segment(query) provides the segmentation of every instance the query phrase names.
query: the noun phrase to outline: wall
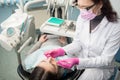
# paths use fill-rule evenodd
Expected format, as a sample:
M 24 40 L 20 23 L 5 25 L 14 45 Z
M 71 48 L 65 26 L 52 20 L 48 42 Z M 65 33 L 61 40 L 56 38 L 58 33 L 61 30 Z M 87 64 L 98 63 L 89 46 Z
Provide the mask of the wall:
M 113 7 L 116 12 L 117 10 L 117 12 L 120 19 L 120 0 L 110 0 Z
M 79 9 L 75 8 L 77 7 L 72 8 L 74 7 L 69 7 L 68 10 L 68 20 L 72 20 L 76 21 L 78 16 L 80 12 Z
M 13 10 L 14 10 L 18 7 L 14 6 L 5 6 L 1 7 L 0 5 L 0 24 L 12 14 Z

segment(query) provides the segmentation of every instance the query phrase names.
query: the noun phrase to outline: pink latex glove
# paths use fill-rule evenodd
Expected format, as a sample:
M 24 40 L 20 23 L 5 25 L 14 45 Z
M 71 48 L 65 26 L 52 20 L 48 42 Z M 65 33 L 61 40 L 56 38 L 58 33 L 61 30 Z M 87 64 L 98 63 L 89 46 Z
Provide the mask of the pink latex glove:
M 79 64 L 79 59 L 77 58 L 68 58 L 70 59 L 59 60 L 57 63 L 58 65 L 64 68 L 70 69 L 71 68 L 75 65 Z
M 64 56 L 65 55 L 65 51 L 61 48 L 56 49 L 52 50 L 51 50 L 44 53 L 44 54 L 47 58 L 51 57 L 55 58 L 59 56 Z

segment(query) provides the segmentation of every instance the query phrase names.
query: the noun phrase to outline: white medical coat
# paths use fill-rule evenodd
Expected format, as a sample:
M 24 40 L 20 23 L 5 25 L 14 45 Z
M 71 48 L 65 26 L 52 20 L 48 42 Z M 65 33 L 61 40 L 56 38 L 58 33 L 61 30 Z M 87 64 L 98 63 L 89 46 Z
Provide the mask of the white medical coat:
M 109 66 L 113 60 L 114 57 L 118 50 L 120 46 L 120 21 L 114 23 L 110 22 L 109 23 L 107 19 L 105 16 L 102 20 L 92 32 L 90 34 L 90 21 L 85 20 L 81 19 L 81 17 L 79 16 L 76 23 L 76 30 L 73 42 L 70 44 L 64 47 L 63 48 L 68 55 L 72 55 L 79 58 L 79 63 L 78 68 L 82 68 L 91 67 L 99 68 L 105 66 Z

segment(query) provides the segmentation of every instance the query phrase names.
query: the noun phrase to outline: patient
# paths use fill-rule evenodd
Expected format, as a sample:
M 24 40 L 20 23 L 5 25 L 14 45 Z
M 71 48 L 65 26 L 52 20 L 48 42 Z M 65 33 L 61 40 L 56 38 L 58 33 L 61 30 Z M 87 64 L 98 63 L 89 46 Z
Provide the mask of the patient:
M 38 41 L 27 54 L 27 57 L 25 59 L 23 65 L 24 63 L 24 67 L 26 71 L 31 72 L 32 72 L 32 71 L 39 63 L 40 62 L 45 59 L 46 59 L 46 55 L 45 57 L 44 52 L 47 52 L 45 51 L 49 50 L 61 47 L 67 44 L 67 41 L 65 37 L 56 36 L 56 35 L 43 34 L 39 39 Z
M 64 37 L 57 36 L 55 35 L 51 35 L 46 34 L 42 35 L 39 39 L 39 40 L 32 48 L 28 53 L 28 55 L 25 60 L 24 63 L 25 70 L 31 73 L 32 73 L 30 77 L 30 80 L 57 80 L 61 78 L 67 74 L 67 73 L 71 73 L 73 71 L 71 70 L 70 70 L 62 68 L 58 65 L 57 66 L 57 61 L 61 59 L 65 59 L 69 57 L 67 56 L 59 57 L 55 59 L 53 58 L 46 58 L 46 56 L 44 54 L 45 51 L 55 48 L 61 47 L 67 44 L 67 39 Z

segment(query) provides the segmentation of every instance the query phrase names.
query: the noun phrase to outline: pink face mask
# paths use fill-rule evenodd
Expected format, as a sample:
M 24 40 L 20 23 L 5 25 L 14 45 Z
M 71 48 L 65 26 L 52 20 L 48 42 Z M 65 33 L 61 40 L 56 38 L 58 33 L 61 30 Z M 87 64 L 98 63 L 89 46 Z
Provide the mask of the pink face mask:
M 82 18 L 87 20 L 91 20 L 95 18 L 96 17 L 96 13 L 95 15 L 91 10 L 88 10 L 88 11 L 84 9 L 85 10 L 80 10 L 81 19 Z

